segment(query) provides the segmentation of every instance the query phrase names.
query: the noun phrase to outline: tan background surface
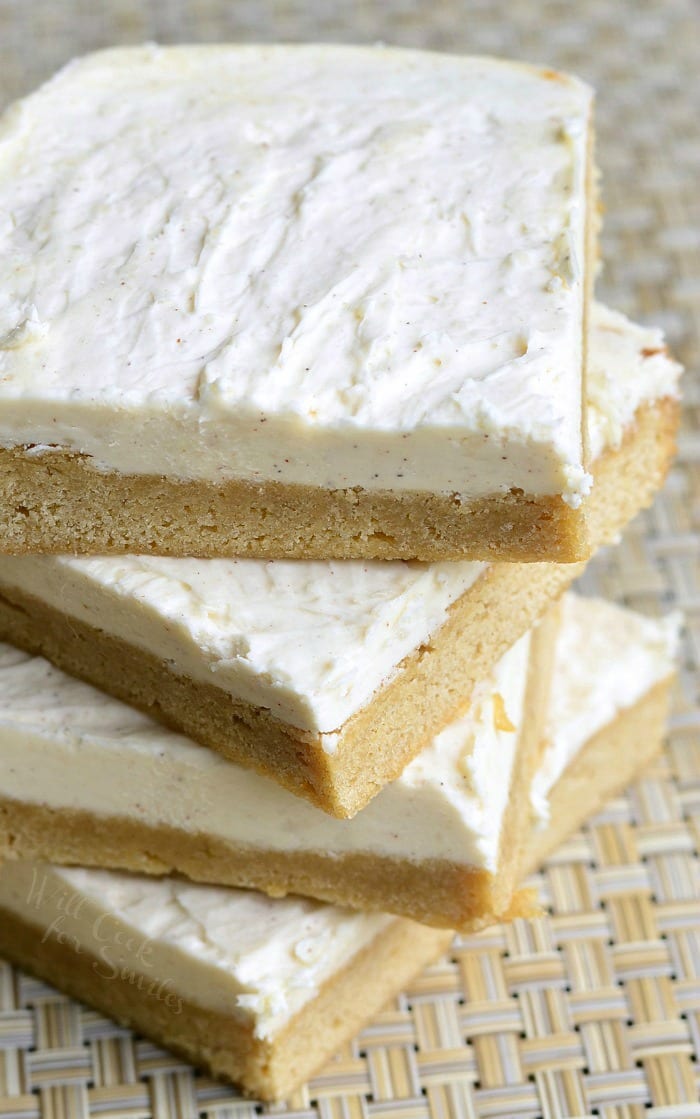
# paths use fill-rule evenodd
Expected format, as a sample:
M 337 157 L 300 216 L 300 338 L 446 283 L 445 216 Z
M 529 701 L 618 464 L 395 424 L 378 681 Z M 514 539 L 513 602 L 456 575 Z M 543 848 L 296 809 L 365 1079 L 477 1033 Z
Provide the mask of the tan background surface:
M 680 460 L 661 501 L 629 530 L 622 546 L 599 559 L 584 586 L 651 612 L 680 605 L 688 622 L 670 746 L 654 771 L 559 852 L 537 878 L 550 916 L 459 942 L 453 954 L 426 974 L 333 1062 L 324 1074 L 279 1112 L 305 1119 L 412 1119 L 604 1116 L 608 1119 L 700 1119 L 700 899 L 697 846 L 700 823 L 700 716 L 697 667 L 700 650 L 700 487 L 699 385 L 691 375 L 686 382 L 686 413 Z M 74 54 L 117 42 L 241 39 L 374 41 L 515 56 L 571 69 L 590 79 L 599 90 L 598 129 L 607 213 L 603 245 L 607 263 L 598 289 L 615 307 L 666 327 L 675 350 L 692 370 L 698 370 L 700 317 L 700 5 L 692 0 L 557 0 L 350 3 L 328 0 L 305 4 L 172 0 L 0 0 L 0 103 L 27 91 Z M 0 963 L 0 1117 L 139 1119 L 201 1116 L 246 1119 L 261 1111 L 141 1040 Z

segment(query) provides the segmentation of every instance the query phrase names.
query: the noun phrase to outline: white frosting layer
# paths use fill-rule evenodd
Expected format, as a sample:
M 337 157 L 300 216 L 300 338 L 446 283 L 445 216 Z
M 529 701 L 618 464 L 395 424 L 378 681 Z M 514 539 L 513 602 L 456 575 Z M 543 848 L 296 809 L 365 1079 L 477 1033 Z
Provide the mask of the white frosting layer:
M 174 559 L 144 556 L 78 559 L 66 557 L 0 556 L 0 580 L 19 587 L 58 609 L 148 651 L 171 665 L 175 672 L 218 687 L 250 703 L 269 709 L 274 716 L 293 726 L 323 734 L 323 745 L 330 752 L 334 749 L 335 732 L 395 674 L 402 660 L 437 632 L 446 619 L 449 607 L 476 581 L 486 565 L 474 562 L 423 564 L 396 562 L 314 562 Z
M 333 750 L 333 734 L 394 675 L 401 660 L 439 631 L 450 605 L 471 587 L 487 566 L 469 562 L 424 565 L 395 562 L 298 563 L 278 561 L 193 560 L 152 557 L 85 558 L 0 556 L 0 580 L 33 594 L 53 606 L 171 662 L 174 672 L 215 685 L 246 701 L 260 705 L 291 725 L 325 734 L 325 748 Z M 640 404 L 677 393 L 680 367 L 659 350 L 664 341 L 658 332 L 635 326 L 622 316 L 598 305 L 594 309 L 590 343 L 588 420 L 594 453 L 617 446 Z
M 182 1014 L 186 1002 L 252 1023 L 256 1037 L 271 1038 L 308 1002 L 314 998 L 324 984 L 395 919 L 383 914 L 366 914 L 298 898 L 272 900 L 256 892 L 196 885 L 174 879 L 150 879 L 107 871 L 60 868 L 22 861 L 9 861 L 0 868 L 0 907 L 45 930 L 45 935 L 96 957 L 93 967 L 106 984 L 116 979 L 124 969 L 146 980 L 138 985 L 141 997 L 164 1003 L 174 1015 Z
M 593 461 L 605 450 L 616 450 L 640 405 L 661 398 L 678 396 L 678 385 L 682 367 L 671 359 L 665 347 L 665 339 L 661 329 L 644 327 L 633 323 L 624 315 L 600 304 L 594 304 L 592 309 L 587 387 L 587 415 L 589 450 Z
M 337 820 L 260 775 L 234 764 L 155 723 L 132 708 L 63 673 L 43 660 L 0 644 L 0 797 L 110 817 L 135 818 L 143 824 L 212 836 L 235 844 L 275 851 L 320 851 L 335 855 L 363 852 L 406 860 L 440 859 L 496 871 L 499 864 L 499 843 L 523 709 L 529 641 L 526 635 L 500 661 L 490 679 L 479 687 L 469 712 L 445 728 L 393 783 L 385 787 L 353 820 Z
M 147 47 L 105 51 L 74 62 L 33 95 L 9 108 L 0 124 L 0 444 L 56 446 L 90 455 L 104 468 L 221 481 L 230 477 L 340 487 L 445 491 L 474 497 L 521 486 L 530 493 L 562 494 L 575 505 L 587 488 L 581 445 L 581 376 L 586 170 L 592 92 L 577 80 L 533 67 L 494 60 L 375 48 L 316 46 Z
M 548 820 L 548 795 L 573 758 L 596 733 L 612 722 L 620 712 L 635 705 L 654 685 L 672 675 L 678 642 L 679 616 L 673 615 L 660 620 L 649 618 L 599 599 L 583 598 L 570 594 L 564 596 L 561 628 L 558 635 L 546 734 L 546 748 L 532 784 L 532 800 L 536 816 L 542 824 Z

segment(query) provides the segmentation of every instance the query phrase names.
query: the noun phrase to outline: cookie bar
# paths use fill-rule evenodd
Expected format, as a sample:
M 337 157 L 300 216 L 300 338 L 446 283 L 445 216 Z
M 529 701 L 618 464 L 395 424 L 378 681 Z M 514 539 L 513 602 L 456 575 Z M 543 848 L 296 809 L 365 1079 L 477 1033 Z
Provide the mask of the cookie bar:
M 590 486 L 583 424 L 586 324 L 593 271 L 596 211 L 592 157 L 592 92 L 582 81 L 547 69 L 491 59 L 372 47 L 232 45 L 128 48 L 99 52 L 74 62 L 4 115 L 0 211 L 13 215 L 0 235 L 0 444 L 0 550 L 18 552 L 149 553 L 206 557 L 576 560 L 590 553 L 582 501 Z

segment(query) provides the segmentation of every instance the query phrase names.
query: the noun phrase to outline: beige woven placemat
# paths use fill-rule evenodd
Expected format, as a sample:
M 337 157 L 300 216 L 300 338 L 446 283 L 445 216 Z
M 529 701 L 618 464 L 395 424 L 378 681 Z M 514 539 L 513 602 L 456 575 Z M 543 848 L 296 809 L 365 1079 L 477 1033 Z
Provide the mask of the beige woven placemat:
M 700 1119 L 700 907 L 698 833 L 700 826 L 700 715 L 697 668 L 700 657 L 700 385 L 689 376 L 680 460 L 662 499 L 630 528 L 622 545 L 598 559 L 584 581 L 584 587 L 651 612 L 677 605 L 686 612 L 688 626 L 670 743 L 661 763 L 555 855 L 537 878 L 550 915 L 532 923 L 518 922 L 457 943 L 453 954 L 428 971 L 287 1105 L 269 1110 L 305 1119 L 492 1119 L 603 1116 L 607 1119 Z M 666 327 L 673 346 L 691 370 L 699 368 L 700 349 L 700 8 L 694 0 L 550 0 L 341 2 L 281 3 L 166 0 L 0 0 L 0 103 L 28 90 L 73 54 L 114 42 L 231 39 L 326 39 L 387 42 L 518 56 L 571 69 L 592 80 L 599 90 L 598 130 L 607 208 L 601 293 L 621 310 Z M 191 1119 L 195 1116 L 246 1119 L 263 1110 L 43 985 L 0 963 L 0 1117 L 23 1119 Z

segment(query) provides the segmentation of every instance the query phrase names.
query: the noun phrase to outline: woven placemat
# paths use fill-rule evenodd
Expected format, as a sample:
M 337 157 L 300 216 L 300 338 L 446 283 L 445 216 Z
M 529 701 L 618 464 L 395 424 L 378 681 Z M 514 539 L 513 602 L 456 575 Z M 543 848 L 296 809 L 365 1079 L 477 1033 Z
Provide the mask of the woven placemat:
M 691 374 L 686 381 L 686 407 L 679 462 L 661 499 L 629 529 L 621 546 L 598 558 L 583 580 L 584 588 L 653 613 L 678 605 L 688 620 L 670 741 L 663 759 L 636 785 L 560 849 L 536 878 L 549 915 L 457 941 L 452 954 L 424 974 L 288 1104 L 264 1110 L 42 984 L 0 964 L 0 1117 L 23 1119 L 191 1119 L 199 1115 L 225 1119 L 271 1113 L 317 1119 L 492 1119 L 603 1116 L 607 1119 L 700 1119 L 700 858 L 700 715 L 697 668 L 700 657 L 700 387 Z M 327 0 L 308 3 L 207 0 L 0 0 L 0 103 L 27 91 L 74 54 L 116 42 L 245 39 L 376 41 L 523 57 L 574 70 L 599 89 L 598 132 L 607 213 L 603 246 L 607 264 L 598 289 L 617 308 L 666 328 L 673 347 L 692 372 L 700 366 L 700 12 L 696 0 L 557 0 L 479 0 L 472 2 L 381 0 L 374 4 Z

